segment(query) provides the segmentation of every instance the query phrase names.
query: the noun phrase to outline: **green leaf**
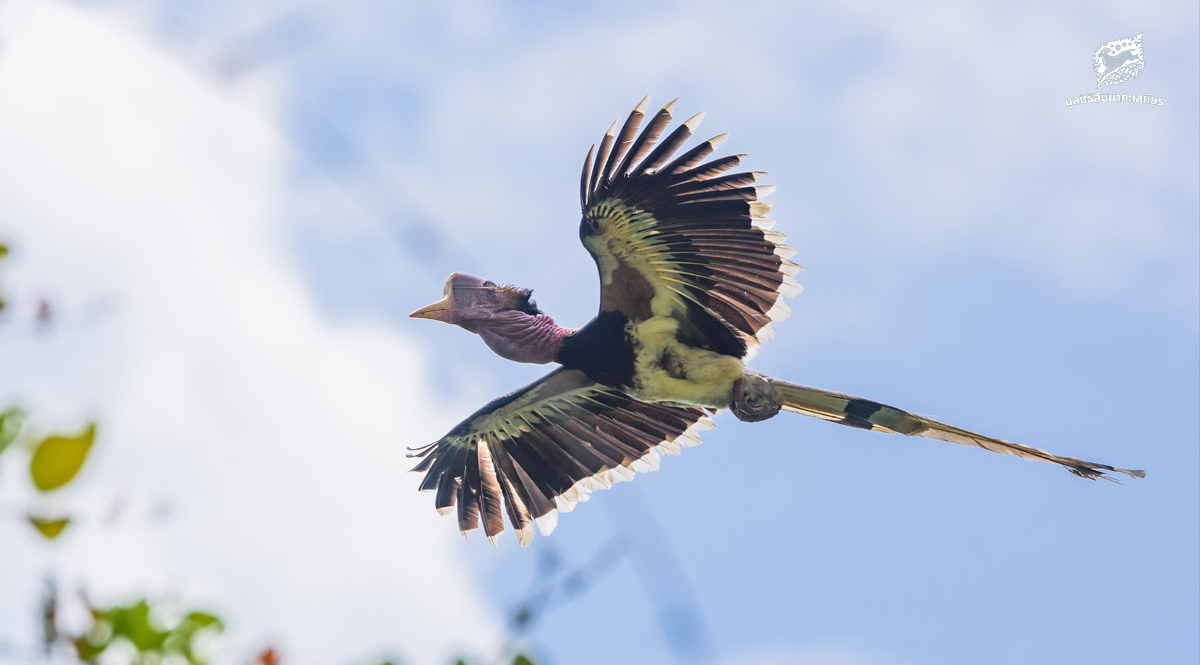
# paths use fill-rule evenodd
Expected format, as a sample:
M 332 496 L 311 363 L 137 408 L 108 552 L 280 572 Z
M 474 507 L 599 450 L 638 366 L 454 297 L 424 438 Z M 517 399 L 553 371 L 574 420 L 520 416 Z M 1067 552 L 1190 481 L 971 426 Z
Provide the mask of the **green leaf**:
M 71 640 L 80 659 L 85 662 L 93 665 L 98 663 L 100 655 L 110 646 L 113 638 L 111 611 L 93 608 L 85 598 L 84 603 L 88 606 L 92 620 L 92 625 L 81 635 Z
M 52 540 L 58 537 L 70 522 L 70 518 L 43 518 L 29 515 L 28 519 L 41 535 L 47 539 Z
M 50 436 L 37 445 L 30 464 L 30 475 L 38 490 L 45 492 L 57 489 L 71 481 L 81 468 L 92 445 L 95 435 L 95 423 L 89 423 L 85 431 L 77 437 Z
M 170 633 L 157 629 L 151 625 L 150 608 L 146 600 L 142 600 L 132 606 L 110 610 L 114 637 L 120 636 L 129 640 L 141 652 L 161 649 Z
M 196 665 L 202 663 L 194 654 L 194 643 L 198 633 L 209 630 L 219 631 L 223 630 L 223 624 L 216 616 L 202 612 L 192 612 L 183 618 L 171 631 L 170 636 L 164 645 L 164 651 L 170 653 L 177 653 L 185 657 L 189 664 Z
M 97 663 L 100 655 L 109 645 L 110 641 L 108 640 L 97 643 L 90 641 L 87 636 L 81 636 L 73 640 L 73 644 L 80 659 L 87 663 Z
M 197 634 L 208 631 L 223 631 L 223 625 L 219 618 L 211 614 L 203 612 L 192 612 L 187 615 L 172 629 L 163 644 L 161 650 L 164 655 L 176 654 L 183 657 L 189 665 L 205 665 L 205 661 L 198 657 L 195 652 L 195 645 Z M 274 665 L 279 665 L 277 660 Z
M 127 662 L 139 665 L 186 661 L 190 665 L 206 665 L 194 652 L 197 635 L 208 631 L 219 631 L 223 629 L 222 621 L 212 613 L 192 612 L 183 617 L 173 628 L 167 629 L 156 618 L 156 611 L 147 599 L 141 599 L 132 604 L 104 609 L 91 608 L 93 624 L 84 637 L 75 640 L 76 648 L 82 660 L 89 663 L 95 663 L 99 654 L 111 643 L 118 641 L 127 642 L 135 649 L 136 656 Z
M 532 661 L 527 657 L 523 655 L 518 655 L 513 662 L 513 665 L 534 665 Z
M 15 408 L 11 408 L 0 414 L 0 454 L 17 438 L 24 420 L 25 414 L 22 410 Z
M 214 628 L 218 629 L 222 629 L 221 621 L 215 616 L 207 613 L 199 612 L 194 612 L 187 615 L 182 622 L 187 623 L 191 623 L 201 627 L 207 627 L 215 624 Z

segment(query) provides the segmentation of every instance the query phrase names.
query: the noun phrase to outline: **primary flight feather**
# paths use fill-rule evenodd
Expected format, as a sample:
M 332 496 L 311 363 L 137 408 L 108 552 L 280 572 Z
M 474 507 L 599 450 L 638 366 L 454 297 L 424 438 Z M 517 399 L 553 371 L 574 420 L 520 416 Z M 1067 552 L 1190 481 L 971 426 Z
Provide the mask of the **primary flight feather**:
M 796 253 L 773 228 L 764 199 L 775 187 L 757 184 L 760 172 L 727 173 L 740 165 L 743 154 L 707 160 L 729 135 L 718 135 L 674 157 L 700 124 L 703 114 L 694 115 L 658 142 L 672 120 L 673 101 L 658 111 L 638 134 L 649 103 L 644 97 L 617 132 L 617 121 L 588 153 L 580 179 L 580 240 L 596 262 L 601 282 L 599 314 L 581 329 L 563 329 L 537 308 L 529 291 L 456 272 L 445 281 L 443 299 L 410 315 L 452 323 L 479 335 L 499 356 L 519 362 L 562 365 L 542 379 L 486 405 L 437 441 L 410 454 L 422 459 L 413 471 L 425 473 L 420 489 L 436 492 L 435 507 L 444 515 L 457 507 L 458 526 L 464 534 L 481 525 L 492 541 L 503 531 L 505 513 L 523 546 L 532 541 L 534 524 L 548 536 L 561 512 L 568 512 L 592 492 L 658 467 L 659 452 L 669 455 L 699 443 L 698 432 L 713 427 L 710 414 L 726 408 L 742 421 L 760 421 L 785 410 L 859 428 L 931 438 L 1061 465 L 1077 476 L 1096 479 L 1111 471 L 1142 478 L 1145 472 L 1097 464 L 981 435 L 869 400 L 776 380 L 746 369 L 744 364 L 773 333 L 772 323 L 791 314 L 783 299 L 801 292 L 794 278 L 800 268 L 788 259 Z

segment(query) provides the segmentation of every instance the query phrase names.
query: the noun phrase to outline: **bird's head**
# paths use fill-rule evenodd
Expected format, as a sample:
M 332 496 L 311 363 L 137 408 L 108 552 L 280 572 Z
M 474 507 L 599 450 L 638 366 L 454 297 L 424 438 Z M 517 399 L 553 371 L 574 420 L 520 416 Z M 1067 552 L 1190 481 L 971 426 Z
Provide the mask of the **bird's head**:
M 450 274 L 443 289 L 444 299 L 413 312 L 410 317 L 433 319 L 460 326 L 473 331 L 505 312 L 520 312 L 533 317 L 541 313 L 532 299 L 532 290 L 510 286 L 503 286 L 476 276 L 458 272 Z
M 531 298 L 533 291 L 512 286 L 502 286 L 476 276 L 454 272 L 445 282 L 442 300 L 414 312 L 409 316 L 438 320 L 453 324 L 480 335 L 491 349 L 504 358 L 518 362 L 545 364 L 556 360 L 563 339 L 570 331 L 557 326 L 550 317 L 543 315 Z

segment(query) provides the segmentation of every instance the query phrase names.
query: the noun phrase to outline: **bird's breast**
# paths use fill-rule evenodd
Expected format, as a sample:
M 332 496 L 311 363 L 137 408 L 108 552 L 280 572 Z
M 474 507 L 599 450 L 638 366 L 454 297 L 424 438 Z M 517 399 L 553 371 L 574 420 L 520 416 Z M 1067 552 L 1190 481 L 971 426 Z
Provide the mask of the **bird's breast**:
M 633 384 L 635 360 L 632 344 L 627 331 L 629 320 L 624 314 L 618 311 L 603 312 L 582 328 L 567 336 L 563 341 L 556 360 L 568 369 L 578 369 L 592 380 L 605 385 L 627 390 Z

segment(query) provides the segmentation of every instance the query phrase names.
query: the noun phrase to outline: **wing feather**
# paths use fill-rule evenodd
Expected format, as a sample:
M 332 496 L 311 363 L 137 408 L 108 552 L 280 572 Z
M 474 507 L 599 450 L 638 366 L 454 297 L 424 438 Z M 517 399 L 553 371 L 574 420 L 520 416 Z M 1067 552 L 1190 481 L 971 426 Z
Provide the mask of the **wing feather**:
M 533 520 L 529 507 L 532 502 L 529 493 L 521 482 L 512 461 L 502 446 L 493 442 L 491 452 L 498 469 L 496 474 L 501 486 L 504 505 L 511 523 L 521 543 L 527 546 L 532 538 L 531 524 Z
M 593 188 L 590 184 L 593 170 L 593 157 L 595 149 L 594 143 L 592 147 L 589 151 L 583 167 L 580 182 L 580 194 L 581 200 L 585 201 L 589 200 L 590 192 Z
M 489 436 L 485 438 L 486 444 L 478 446 L 478 460 L 480 476 L 480 500 L 481 514 L 484 530 L 488 538 L 495 544 L 495 539 L 504 529 L 502 501 L 502 491 L 497 472 L 490 453 L 493 437 Z M 514 523 L 514 529 L 518 528 Z
M 436 492 L 435 506 L 444 514 L 457 507 L 459 529 L 465 534 L 481 525 L 491 541 L 502 532 L 505 511 L 523 546 L 532 541 L 534 523 L 546 535 L 555 527 L 558 512 L 569 512 L 577 502 L 586 500 L 589 492 L 633 477 L 635 471 L 648 471 L 658 467 L 657 447 L 667 445 L 669 455 L 697 441 L 696 433 L 711 423 L 704 410 L 640 402 L 617 390 L 591 381 L 580 371 L 560 368 L 526 387 L 498 399 L 471 415 L 438 441 L 410 454 L 422 458 L 413 471 L 426 473 L 420 488 Z
M 607 167 L 615 139 L 614 131 L 620 118 L 614 120 L 612 124 L 606 132 L 604 137 L 601 142 L 599 151 L 597 155 L 595 168 L 591 176 L 589 187 L 589 192 L 596 190 Z
M 672 110 L 677 99 L 664 106 L 647 125 L 645 129 L 638 135 L 616 171 L 616 176 L 629 176 L 635 165 L 645 157 L 655 144 L 662 132 L 669 124 L 672 118 Z
M 554 509 L 553 492 L 546 486 L 544 481 L 540 483 L 534 480 L 534 476 L 529 475 L 532 468 L 524 457 L 524 452 L 514 447 L 507 447 L 504 452 L 512 462 L 515 473 L 505 477 L 524 490 L 532 519 L 546 514 Z
M 738 188 L 746 186 L 756 182 L 763 173 L 759 172 L 743 172 L 730 175 L 691 181 L 671 186 L 664 194 L 664 198 L 688 194 Z
M 603 187 L 614 178 L 614 169 L 627 153 L 649 105 L 650 96 L 646 95 L 631 112 L 621 130 L 614 144 L 613 153 L 608 160 L 604 173 L 604 177 L 598 186 Z
M 736 154 L 726 157 L 717 159 L 678 174 L 671 180 L 672 184 L 680 184 L 700 180 L 707 180 L 715 177 L 739 165 L 746 154 Z
M 664 175 L 675 175 L 691 169 L 701 162 L 727 140 L 730 135 L 726 133 L 712 138 L 691 149 L 660 170 Z
M 678 127 L 642 161 L 630 175 L 635 178 L 649 171 L 655 171 L 665 163 L 692 135 L 695 129 L 703 119 L 704 113 L 700 112 L 690 118 Z
M 449 458 L 445 469 L 439 478 L 435 498 L 435 507 L 440 514 L 445 514 L 456 505 L 458 494 L 458 490 L 463 474 L 460 470 L 467 451 L 466 448 L 453 450 L 453 455 Z
M 463 476 L 459 484 L 458 497 L 458 519 L 460 531 L 464 533 L 476 528 L 479 524 L 481 485 L 479 466 L 478 444 L 466 450 Z

